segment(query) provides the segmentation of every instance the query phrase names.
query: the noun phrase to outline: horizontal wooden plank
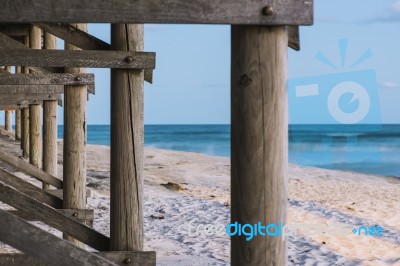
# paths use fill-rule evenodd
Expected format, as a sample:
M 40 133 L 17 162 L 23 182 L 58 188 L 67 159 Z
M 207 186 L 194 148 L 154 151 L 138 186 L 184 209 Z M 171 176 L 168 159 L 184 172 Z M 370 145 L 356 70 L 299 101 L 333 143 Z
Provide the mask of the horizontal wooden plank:
M 46 93 L 48 94 L 38 93 L 33 94 L 27 93 L 13 93 L 9 94 L 3 93 L 0 92 L 0 97 L 0 101 L 13 101 L 17 102 L 28 101 L 34 101 L 55 100 L 62 100 L 62 95 L 60 94 L 52 94 Z M 0 91 L 1 91 L 1 84 L 0 86 Z
M 94 219 L 94 210 L 86 209 L 82 210 L 78 209 L 57 209 L 58 212 L 75 220 L 82 223 L 83 222 L 87 222 L 92 223 Z M 20 210 L 12 210 L 8 212 L 19 217 L 27 221 L 34 221 L 38 220 L 37 217 L 33 216 L 28 213 L 19 211 Z
M 92 22 L 119 23 L 160 23 L 215 24 L 270 25 L 311 25 L 313 21 L 313 0 L 308 0 L 246 0 L 198 0 L 194 1 L 180 0 L 121 0 L 112 3 L 108 0 L 86 1 L 78 0 L 58 1 L 56 6 L 52 0 L 2 0 L 2 7 L 0 11 L 0 22 L 49 22 L 88 23 Z M 271 6 L 273 12 L 262 12 L 267 5 Z
M 11 166 L 17 170 L 33 177 L 45 183 L 47 183 L 57 188 L 62 188 L 63 184 L 62 180 L 59 179 L 30 164 L 24 160 L 19 158 L 0 149 L 0 161 L 1 161 Z
M 84 250 L 65 240 L 59 238 L 50 233 L 43 230 L 3 210 L 0 210 L 0 241 L 5 243 L 23 252 L 27 255 L 37 259 L 46 265 L 58 265 L 62 266 L 79 265 L 115 266 L 117 265 L 93 253 Z M 40 264 L 35 264 L 37 261 L 25 258 L 9 257 L 7 262 L 4 263 L 7 265 L 13 265 L 14 261 L 19 261 L 23 265 L 42 265 Z
M 45 190 L 49 193 L 53 195 L 59 197 L 57 198 L 63 199 L 63 190 L 61 189 L 53 189 L 51 190 Z M 86 197 L 89 198 L 91 197 L 92 190 L 90 188 L 86 188 Z
M 41 202 L 58 209 L 62 208 L 62 200 L 58 197 L 49 193 L 18 177 L 4 169 L 0 168 L 0 181 L 15 188 L 24 193 L 29 195 L 33 198 Z
M 91 35 L 84 31 L 83 31 L 72 25 L 67 23 L 35 23 L 35 27 L 36 26 L 47 32 L 52 34 L 77 47 L 84 50 L 111 50 L 111 45 L 106 42 Z M 144 69 L 144 78 L 146 82 L 152 83 L 153 75 L 153 69 Z
M 64 94 L 64 86 L 62 85 L 0 85 L 0 94 Z M 0 74 L 0 78 L 1 80 L 1 76 Z M 0 95 L 0 99 L 1 99 L 1 95 Z
M 3 85 L 42 85 L 40 86 L 47 85 L 94 85 L 95 81 L 94 74 L 80 74 L 64 73 L 60 74 L 52 73 L 36 73 L 34 74 L 16 74 L 0 75 L 0 84 Z
M 26 104 L 22 104 L 8 103 L 9 104 L 4 103 L 0 103 L 0 110 L 8 110 L 6 109 L 13 110 L 19 109 L 22 108 L 30 106 Z
M 50 50 L 18 49 L 14 50 L 6 49 L 0 49 L 0 65 L 24 66 L 33 67 L 41 67 L 45 66 L 56 67 L 74 67 L 97 68 L 111 68 L 134 69 L 155 69 L 155 53 L 124 51 L 99 51 L 77 50 Z
M 22 37 L 29 36 L 31 25 L 27 23 L 16 23 L 12 24 L 0 24 L 0 32 L 1 32 L 9 36 L 18 37 Z
M 19 210 L 29 214 L 39 220 L 44 222 L 50 226 L 65 233 L 99 251 L 107 251 L 110 247 L 110 241 L 108 237 L 83 224 L 78 222 L 71 218 L 60 213 L 55 209 L 34 199 L 23 193 L 22 193 L 15 189 L 0 182 L 0 201 L 1 201 Z
M 93 253 L 108 260 L 118 265 L 123 266 L 127 265 L 154 266 L 156 265 L 156 253 L 152 251 L 135 252 L 127 251 L 114 251 L 110 252 L 99 252 Z M 36 258 L 23 254 L 17 253 L 18 254 L 0 254 L 0 266 L 27 266 L 25 265 L 34 266 L 47 266 Z

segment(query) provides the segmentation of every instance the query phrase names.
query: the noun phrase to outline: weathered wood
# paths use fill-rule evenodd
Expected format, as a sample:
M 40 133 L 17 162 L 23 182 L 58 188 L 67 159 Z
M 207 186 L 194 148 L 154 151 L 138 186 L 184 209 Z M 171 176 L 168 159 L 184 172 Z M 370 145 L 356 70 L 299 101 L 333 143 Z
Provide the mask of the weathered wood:
M 94 210 L 87 209 L 83 210 L 75 209 L 57 209 L 57 213 L 58 212 L 75 220 L 81 223 L 84 222 L 93 222 L 94 218 Z M 8 212 L 21 218 L 28 221 L 38 221 L 38 218 L 29 214 L 29 213 L 18 211 L 20 210 L 10 210 L 12 211 L 8 211 Z
M 289 47 L 297 51 L 301 50 L 300 49 L 300 43 L 299 30 L 299 26 L 289 26 L 288 29 Z
M 261 27 L 233 26 L 231 33 L 232 42 L 231 79 L 231 203 L 231 220 L 240 224 L 256 224 L 260 221 L 263 225 L 283 223 L 285 226 L 287 219 L 287 175 L 288 132 L 286 86 L 287 72 L 287 48 L 288 40 L 286 27 Z M 231 237 L 231 265 L 287 265 L 287 242 L 282 236 L 270 237 L 258 235 L 247 242 L 245 235 Z
M 120 1 L 115 5 L 106 0 L 97 0 L 96 2 L 76 0 L 58 2 L 56 6 L 51 0 L 2 0 L 2 8 L 0 12 L 0 22 L 61 22 L 74 23 L 78 22 L 85 23 L 95 22 L 118 23 L 170 23 L 201 24 L 240 24 L 263 25 L 311 25 L 313 21 L 313 1 L 283 0 L 273 0 L 269 2 L 254 0 L 243 1 L 239 0 L 199 0 L 195 2 L 182 0 L 168 0 L 160 1 L 154 0 Z M 263 10 L 268 4 L 273 8 L 273 14 L 267 15 Z
M 21 140 L 21 111 L 20 109 L 16 109 L 15 112 L 15 139 L 19 141 Z
M 12 130 L 12 110 L 5 110 L 5 130 L 9 132 L 13 131 Z
M 25 158 L 29 158 L 29 107 L 26 107 L 22 109 L 22 131 L 21 148 L 23 152 L 23 157 Z M 1 160 L 3 161 L 8 159 L 9 160 L 13 158 L 10 156 L 11 157 L 1 158 L 0 159 Z M 1 157 L 2 152 L 0 150 L 0 157 Z M 14 161 L 16 160 L 11 160 Z
M 9 36 L 18 37 L 24 36 L 29 36 L 31 25 L 29 24 L 23 24 L 17 23 L 19 24 L 14 23 L 16 24 L 0 24 L 0 32 Z
M 111 50 L 111 45 L 77 28 L 70 24 L 66 23 L 36 23 L 35 25 L 48 32 L 54 35 L 75 46 L 84 50 Z M 146 82 L 152 83 L 153 69 L 145 69 L 144 74 L 144 78 Z
M 29 107 L 30 118 L 29 121 L 29 135 L 30 143 L 29 152 L 30 150 L 29 157 L 29 163 L 38 168 L 41 168 L 41 145 L 42 147 L 41 138 L 41 126 L 42 128 L 41 119 L 41 109 L 40 111 L 41 106 L 38 104 L 30 104 Z
M 0 168 L 0 181 L 17 189 L 21 192 L 26 194 L 33 198 L 54 208 L 58 209 L 62 208 L 62 200 L 56 196 L 49 193 L 39 188 L 28 182 L 23 180 L 11 173 L 5 170 Z
M 22 193 L 15 189 L 0 182 L 0 200 L 5 203 L 23 212 L 28 213 L 37 219 L 60 231 L 67 233 L 75 238 L 99 251 L 105 251 L 109 250 L 109 238 L 106 236 L 83 224 L 78 222 L 71 218 L 62 214 L 55 209 L 32 198 L 23 193 Z
M 110 174 L 111 190 L 111 207 L 110 228 L 111 250 L 118 251 L 124 250 L 135 251 L 141 251 L 143 248 L 143 71 L 134 71 L 111 69 L 111 150 L 110 154 L 111 170 Z M 143 25 L 121 24 L 115 24 L 111 26 L 111 34 L 112 48 L 115 50 L 122 50 L 141 51 L 143 48 Z
M 134 69 L 155 69 L 155 53 L 147 52 L 110 51 L 99 51 L 77 50 L 72 51 L 60 50 L 48 50 L 8 49 L 0 49 L 0 65 L 12 65 L 34 67 L 77 67 L 100 68 L 111 68 Z
M 0 85 L 0 94 L 60 94 L 64 93 L 64 86 L 62 85 L 10 85 Z M 0 95 L 0 100 L 2 96 L 3 95 Z
M 53 100 L 45 100 L 43 103 L 43 161 L 43 170 L 48 173 L 52 175 L 57 175 L 57 101 Z M 44 49 L 56 49 L 56 37 L 46 32 L 44 34 Z M 49 189 L 51 188 L 49 184 L 43 182 L 43 189 Z
M 87 90 L 86 86 L 66 86 L 64 97 L 65 102 L 64 115 L 64 127 L 63 164 L 64 186 L 63 190 L 64 208 L 84 209 L 86 205 L 86 119 L 86 112 Z M 80 68 L 65 68 L 66 73 L 85 73 L 87 70 Z M 71 51 L 80 49 L 66 42 L 65 43 L 65 49 Z M 86 31 L 88 26 L 85 24 L 79 24 L 77 27 Z M 63 236 L 78 245 L 79 243 L 66 235 Z
M 24 103 L 21 103 L 23 104 L 12 102 L 14 103 L 1 103 L 0 101 L 0 110 L 15 109 L 19 109 L 23 110 L 21 109 L 30 106 Z
M 35 167 L 24 160 L 19 158 L 0 149 L 0 161 L 9 165 L 16 169 L 18 171 L 22 172 L 35 178 L 43 182 L 46 182 L 57 188 L 62 188 L 63 186 L 63 182 L 57 178 Z M 29 127 L 29 122 L 28 124 L 28 129 Z M 29 111 L 28 114 L 29 116 Z
M 94 74 L 84 74 L 62 73 L 57 74 L 49 73 L 36 73 L 34 74 L 26 74 L 0 75 L 0 84 L 3 85 L 94 85 L 95 80 L 94 79 Z
M 61 94 L 45 94 L 37 93 L 33 94 L 27 93 L 14 93 L 8 94 L 2 93 L 4 94 L 0 94 L 0 102 L 12 101 L 17 102 L 21 102 L 25 101 L 30 102 L 35 101 L 52 100 L 59 101 L 57 100 L 62 100 L 62 98 Z M 1 90 L 1 85 L 0 88 Z
M 110 261 L 115 263 L 116 265 L 123 266 L 127 265 L 127 259 L 131 260 L 129 264 L 135 265 L 146 266 L 156 266 L 156 253 L 152 251 L 135 252 L 127 251 L 121 251 L 115 252 L 95 252 L 94 254 L 98 255 Z M 34 258 L 23 254 L 0 254 L 0 266 L 23 266 L 27 265 L 32 266 L 46 266 L 45 264 Z
M 93 253 L 83 250 L 64 240 L 60 239 L 52 234 L 26 222 L 19 218 L 2 210 L 0 212 L 0 239 L 1 241 L 14 247 L 28 255 L 36 258 L 49 265 L 58 265 L 62 266 L 79 265 L 115 266 L 117 265 Z M 25 265 L 33 265 L 29 261 L 25 261 Z

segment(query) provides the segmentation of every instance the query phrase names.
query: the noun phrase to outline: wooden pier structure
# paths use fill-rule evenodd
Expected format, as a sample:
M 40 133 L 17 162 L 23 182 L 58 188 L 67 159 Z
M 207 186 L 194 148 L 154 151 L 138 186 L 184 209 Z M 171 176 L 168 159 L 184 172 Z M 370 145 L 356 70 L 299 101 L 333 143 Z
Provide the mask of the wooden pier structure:
M 299 25 L 311 25 L 313 21 L 313 0 L 198 0 L 194 1 L 180 0 L 63 1 L 47 0 L 1 0 L 0 7 L 0 109 L 5 111 L 5 126 L 0 131 L 13 137 L 20 148 L 21 158 L 0 148 L 0 162 L 41 181 L 43 187 L 38 187 L 18 177 L 6 169 L 0 168 L 0 200 L 17 210 L 13 211 L 0 210 L 0 241 L 10 245 L 24 253 L 0 255 L 0 265 L 156 265 L 156 254 L 152 251 L 143 251 L 144 234 L 143 229 L 143 87 L 144 81 L 151 82 L 156 57 L 154 53 L 144 51 L 144 23 L 217 24 L 231 24 L 231 221 L 243 224 L 287 222 L 287 172 L 288 127 L 286 90 L 287 68 L 287 46 L 299 50 Z M 111 74 L 111 171 L 110 175 L 111 193 L 111 215 L 110 238 L 92 229 L 93 210 L 86 209 L 86 105 L 89 93 L 95 93 L 94 75 L 90 73 L 90 68 L 111 68 Z M 287 243 L 280 237 L 255 236 L 252 241 L 246 241 L 244 236 L 233 236 L 231 240 L 231 265 L 287 265 Z M 57 176 L 57 105 L 64 105 L 63 177 Z M 111 23 L 111 45 L 87 33 L 87 23 Z M 39 220 L 64 233 L 64 240 L 27 223 L 31 220 Z M 65 50 L 56 50 L 56 37 L 65 40 Z M 98 252 L 90 252 L 81 248 L 83 243 Z M 12 130 L 12 114 L 15 110 L 15 131 Z

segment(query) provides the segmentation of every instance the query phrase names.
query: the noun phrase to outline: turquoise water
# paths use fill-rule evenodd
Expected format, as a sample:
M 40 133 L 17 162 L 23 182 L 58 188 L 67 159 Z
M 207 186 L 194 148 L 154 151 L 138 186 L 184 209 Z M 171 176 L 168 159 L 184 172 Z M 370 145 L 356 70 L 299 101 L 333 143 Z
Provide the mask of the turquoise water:
M 400 176 L 400 125 L 290 125 L 289 130 L 289 161 L 300 165 L 347 170 L 392 176 Z M 181 151 L 188 151 L 220 156 L 230 156 L 230 125 L 145 125 L 145 146 Z M 110 145 L 110 125 L 88 125 L 88 144 Z M 59 126 L 59 138 L 62 138 L 62 126 Z

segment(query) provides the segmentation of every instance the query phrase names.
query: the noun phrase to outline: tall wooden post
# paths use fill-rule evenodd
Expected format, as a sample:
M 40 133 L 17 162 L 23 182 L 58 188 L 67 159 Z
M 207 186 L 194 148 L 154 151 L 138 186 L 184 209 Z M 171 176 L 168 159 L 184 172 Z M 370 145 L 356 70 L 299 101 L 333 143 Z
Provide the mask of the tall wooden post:
M 21 120 L 21 109 L 17 109 L 15 112 L 15 139 L 17 140 L 21 140 L 21 125 L 22 127 Z M 17 65 L 15 73 L 21 73 L 21 67 Z
M 237 222 L 241 224 L 256 224 L 260 221 L 262 225 L 275 224 L 279 227 L 279 222 L 286 225 L 287 215 L 287 166 L 288 132 L 286 86 L 287 70 L 287 49 L 288 41 L 285 27 L 232 26 L 231 37 L 232 44 L 231 49 L 231 186 L 231 202 L 232 206 L 231 215 L 232 222 Z M 287 243 L 280 237 L 263 236 L 257 235 L 250 241 L 246 241 L 246 235 L 231 237 L 231 265 L 287 265 Z
M 43 170 L 48 173 L 54 176 L 57 176 L 57 100 L 47 100 L 43 102 Z M 45 31 L 44 38 L 44 49 L 56 49 L 56 37 L 46 32 Z M 50 184 L 43 183 L 43 189 L 50 189 Z
M 29 142 L 30 144 L 29 137 L 29 131 L 30 133 L 29 126 L 29 107 L 28 109 L 27 107 L 22 109 L 22 137 L 21 146 L 23 153 L 23 157 L 25 158 L 29 158 Z
M 21 110 L 19 109 L 18 108 L 15 112 L 15 139 L 17 140 L 21 140 Z
M 25 158 L 29 158 L 29 108 L 22 108 L 21 113 L 21 148 L 23 153 L 23 157 Z M 29 74 L 29 69 L 26 67 L 21 67 L 21 72 L 25 74 Z M 29 36 L 25 37 L 24 42 L 25 46 L 29 47 Z
M 39 168 L 41 167 L 41 123 L 40 110 L 41 106 L 38 104 L 30 104 L 29 107 L 29 160 L 31 164 Z M 32 49 L 41 49 L 42 43 L 42 38 L 40 29 L 34 26 L 31 27 L 29 42 Z
M 64 99 L 64 142 L 63 153 L 64 159 L 63 174 L 64 178 L 63 189 L 63 207 L 67 209 L 84 209 L 86 205 L 86 112 L 87 90 L 87 86 L 65 86 Z M 82 68 L 66 68 L 64 72 L 71 73 L 84 73 L 87 71 Z M 78 48 L 65 42 L 65 50 L 79 50 Z M 73 24 L 81 30 L 87 31 L 87 24 Z M 70 240 L 77 244 L 80 242 L 66 236 L 64 237 Z
M 12 110 L 5 110 L 5 130 L 9 132 L 13 131 L 12 130 Z
M 110 230 L 111 250 L 118 251 L 139 251 L 143 249 L 143 88 L 144 76 L 143 71 L 112 69 L 111 74 L 111 171 L 111 205 Z M 143 51 L 143 25 L 125 24 L 116 24 L 111 26 L 111 41 L 113 50 L 122 50 Z

